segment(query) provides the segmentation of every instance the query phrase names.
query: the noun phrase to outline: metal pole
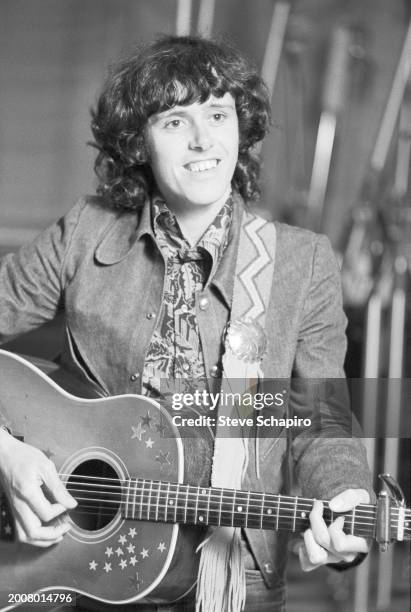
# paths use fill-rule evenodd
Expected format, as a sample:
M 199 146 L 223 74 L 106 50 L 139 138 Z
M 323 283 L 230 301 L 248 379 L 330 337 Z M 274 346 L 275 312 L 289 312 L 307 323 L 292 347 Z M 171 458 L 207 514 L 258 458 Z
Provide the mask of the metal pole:
M 324 203 L 329 174 L 338 117 L 344 103 L 346 95 L 347 79 L 349 63 L 349 47 L 351 36 L 347 28 L 339 26 L 333 31 L 329 59 L 323 89 L 322 108 L 315 150 L 312 174 L 307 203 L 309 216 L 313 229 L 320 229 L 323 216 Z
M 191 20 L 192 0 L 177 0 L 176 26 L 176 35 L 180 36 L 190 35 L 191 24 Z
M 378 398 L 378 382 L 380 358 L 381 327 L 382 295 L 378 288 L 382 286 L 380 284 L 371 296 L 367 306 L 364 363 L 363 371 L 364 375 L 363 414 L 363 428 L 365 435 L 364 443 L 366 450 L 371 473 L 375 472 L 375 444 Z M 366 612 L 368 608 L 371 559 L 370 554 L 356 570 L 354 590 L 354 612 Z
M 392 298 L 389 355 L 389 380 L 387 396 L 386 413 L 384 465 L 383 472 L 388 473 L 396 480 L 398 476 L 398 462 L 400 427 L 402 387 L 404 340 L 406 309 L 406 284 L 408 271 L 407 260 L 403 255 L 397 255 L 394 266 L 395 284 Z M 377 587 L 377 610 L 388 610 L 390 606 L 393 576 L 393 548 L 391 547 L 379 557 Z
M 261 71 L 261 75 L 267 86 L 271 98 L 273 93 L 279 66 L 290 9 L 290 2 L 276 2 L 274 8 L 270 29 L 268 37 Z
M 274 7 L 269 34 L 266 45 L 261 72 L 261 76 L 267 86 L 271 101 L 276 80 L 283 47 L 287 24 L 290 11 L 290 2 L 276 2 Z M 261 142 L 256 145 L 255 150 L 258 155 L 261 151 L 262 144 Z
M 205 37 L 210 37 L 211 35 L 213 25 L 215 6 L 215 0 L 201 0 L 200 4 L 198 20 L 197 29 L 197 33 Z

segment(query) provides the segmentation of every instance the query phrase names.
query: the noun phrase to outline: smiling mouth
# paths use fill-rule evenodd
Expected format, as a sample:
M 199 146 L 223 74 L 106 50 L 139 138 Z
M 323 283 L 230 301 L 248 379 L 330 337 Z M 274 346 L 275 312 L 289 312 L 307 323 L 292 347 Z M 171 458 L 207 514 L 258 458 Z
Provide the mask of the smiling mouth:
M 202 172 L 214 169 L 220 163 L 220 159 L 211 159 L 207 160 L 192 162 L 185 164 L 184 167 L 187 170 L 191 172 Z

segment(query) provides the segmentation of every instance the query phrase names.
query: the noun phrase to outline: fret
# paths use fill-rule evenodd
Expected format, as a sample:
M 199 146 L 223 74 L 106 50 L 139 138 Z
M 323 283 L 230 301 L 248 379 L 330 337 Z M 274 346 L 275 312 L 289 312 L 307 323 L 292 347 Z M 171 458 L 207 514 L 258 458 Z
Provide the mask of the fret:
M 208 490 L 208 496 L 207 509 L 206 520 L 206 524 L 209 524 L 210 505 L 211 497 L 211 493 L 212 489 L 211 486 Z
M 278 495 L 277 497 L 277 501 L 276 520 L 276 524 L 275 528 L 277 532 L 279 528 L 279 518 L 281 499 L 281 495 Z
M 247 527 L 247 522 L 246 507 L 247 503 L 248 493 L 243 491 L 239 490 L 235 492 L 235 500 L 234 498 L 235 503 L 233 504 L 234 508 L 234 525 L 236 526 Z
M 131 480 L 129 479 L 127 482 L 127 488 L 125 504 L 125 509 L 124 514 L 127 518 L 128 516 L 128 511 L 130 495 Z
M 248 490 L 247 494 L 247 498 L 245 514 L 245 524 L 246 528 L 248 526 L 249 516 L 249 512 L 250 494 L 250 490 Z
M 263 492 L 262 497 L 262 503 L 260 509 L 260 529 L 263 529 L 263 521 L 265 506 L 265 492 Z
M 185 485 L 186 491 L 185 501 L 184 508 L 184 523 L 187 523 L 187 514 L 188 504 L 189 486 L 187 485 Z
M 174 523 L 178 523 L 177 518 L 178 502 L 180 494 L 180 485 L 181 484 L 177 483 L 175 493 L 176 495 L 174 509 Z
M 292 527 L 292 531 L 295 532 L 296 530 L 296 520 L 297 512 L 298 496 L 296 496 L 294 502 L 293 521 Z
M 222 506 L 223 499 L 224 489 L 220 489 L 220 494 L 219 509 L 218 526 L 222 525 L 221 524 L 221 520 Z
M 132 510 L 132 514 L 131 512 L 132 519 L 135 519 L 135 512 L 136 500 L 137 490 L 137 486 L 138 478 L 134 479 L 134 490 L 133 497 Z
M 144 493 L 145 483 L 145 479 L 143 479 L 142 482 L 141 490 L 140 495 L 140 499 L 139 516 L 139 520 L 142 520 L 143 506 Z
M 305 530 L 308 526 L 309 519 L 308 518 L 309 510 L 307 509 L 306 511 L 305 507 L 304 502 L 300 502 L 301 512 L 300 510 L 299 520 L 301 521 L 300 528 L 299 526 L 300 530 L 301 531 Z
M 168 516 L 169 500 L 170 484 L 172 483 L 168 482 L 167 484 L 167 488 L 165 504 L 165 521 L 168 522 Z
M 158 485 L 157 492 L 157 496 L 155 508 L 155 521 L 157 521 L 159 520 L 158 516 L 159 510 L 159 506 L 161 490 L 161 482 L 159 482 Z
M 355 517 L 356 508 L 354 505 L 354 507 L 351 514 L 351 535 L 354 535 L 354 531 Z
M 198 505 L 200 492 L 200 488 L 198 487 L 196 487 L 196 499 L 195 504 L 194 519 L 194 523 L 197 523 L 198 517 Z
M 149 490 L 147 504 L 147 520 L 151 520 L 150 519 L 151 499 L 153 483 L 153 481 L 150 481 L 150 485 Z
M 232 502 L 231 517 L 231 526 L 234 526 L 235 509 L 236 499 L 236 492 L 234 489 L 234 492 L 232 496 L 233 498 Z
M 201 490 L 199 486 L 198 491 L 198 495 L 202 497 L 197 499 L 197 501 L 202 503 L 197 504 L 197 523 L 202 524 L 207 524 L 207 521 L 205 519 L 207 515 L 207 508 L 209 497 L 207 502 L 207 488 L 201 488 Z

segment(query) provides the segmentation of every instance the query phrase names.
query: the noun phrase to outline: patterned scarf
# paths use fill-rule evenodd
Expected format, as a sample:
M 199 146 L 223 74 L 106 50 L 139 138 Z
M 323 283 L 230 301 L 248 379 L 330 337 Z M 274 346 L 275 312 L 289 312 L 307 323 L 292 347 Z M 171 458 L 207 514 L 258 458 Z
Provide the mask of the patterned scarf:
M 229 229 L 232 217 L 232 198 L 228 199 L 196 245 L 191 247 L 183 235 L 176 218 L 167 207 L 164 201 L 157 197 L 152 202 L 153 227 L 157 243 L 163 254 L 165 262 L 165 283 L 161 311 L 158 322 L 151 339 L 145 361 L 143 375 L 143 393 L 147 395 L 165 400 L 175 392 L 178 384 L 178 391 L 190 392 L 189 388 L 180 389 L 181 385 L 194 385 L 207 389 L 207 379 L 195 307 L 195 293 L 202 291 L 207 281 L 212 277 L 220 262 L 228 241 Z

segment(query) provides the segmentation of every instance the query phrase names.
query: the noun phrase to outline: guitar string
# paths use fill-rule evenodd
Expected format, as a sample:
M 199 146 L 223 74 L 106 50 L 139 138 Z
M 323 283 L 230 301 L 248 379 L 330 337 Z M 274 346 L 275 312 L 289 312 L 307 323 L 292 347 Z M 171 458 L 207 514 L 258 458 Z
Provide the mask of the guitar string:
M 112 499 L 101 500 L 89 498 L 77 498 L 82 500 L 92 499 L 92 501 L 106 501 L 109 503 L 126 503 L 125 498 L 130 497 L 125 490 L 118 493 L 114 491 L 97 490 L 68 487 L 69 492 L 84 494 L 88 493 L 96 495 L 103 493 L 110 495 Z M 131 494 L 134 499 L 138 496 L 143 497 L 151 496 L 156 493 L 155 498 L 161 503 L 162 500 L 166 501 L 170 496 L 170 492 L 155 490 L 150 491 L 141 489 L 140 491 L 133 490 Z M 242 500 L 237 497 L 234 501 L 234 496 L 225 498 L 218 495 L 207 495 L 207 500 L 213 501 L 231 506 L 235 503 L 235 505 L 247 504 L 247 499 Z M 271 500 L 266 496 L 264 502 L 264 506 L 276 506 L 280 505 L 284 509 L 288 506 L 293 510 L 296 506 L 296 502 L 285 501 L 276 499 Z M 358 505 L 355 514 L 356 518 L 376 517 L 376 512 L 365 511 L 364 513 Z M 185 492 L 180 491 L 179 496 L 185 498 L 192 497 L 191 501 L 195 501 L 200 500 L 199 495 L 193 491 Z M 311 510 L 313 503 L 301 504 L 297 500 L 297 509 L 300 511 Z M 259 500 L 250 498 L 248 506 L 258 505 Z M 336 513 L 334 514 L 344 515 L 349 519 L 352 511 L 347 511 L 347 513 Z M 324 510 L 332 512 L 327 505 Z M 128 505 L 132 505 L 132 500 L 128 502 Z M 112 497 L 118 495 L 117 499 Z M 149 502 L 152 504 L 156 502 Z
M 165 509 L 169 511 L 175 512 L 180 510 L 185 512 L 194 511 L 194 509 L 188 510 L 184 504 L 183 506 L 175 505 L 171 506 L 164 503 L 162 505 L 155 503 L 142 502 L 137 504 L 136 511 L 140 511 L 144 512 L 145 509 L 152 510 Z M 259 520 L 263 517 L 270 519 L 277 520 L 277 515 L 279 519 L 296 520 L 304 520 L 308 517 L 302 517 L 297 515 L 294 517 L 287 513 L 276 512 L 270 515 L 259 512 L 250 512 L 250 511 L 243 514 L 252 518 L 257 516 Z M 232 515 L 237 514 L 230 509 L 222 509 L 220 510 L 208 510 L 208 513 L 213 512 L 213 513 L 226 514 L 228 513 Z M 86 498 L 77 497 L 78 501 L 94 502 L 101 505 L 102 501 L 101 499 Z M 355 525 L 359 527 L 364 526 L 373 527 L 376 522 L 365 522 L 356 520 Z M 119 505 L 117 501 L 111 500 L 104 500 L 103 502 L 107 507 L 111 504 Z M 207 510 L 197 508 L 196 513 L 200 512 L 207 512 Z M 351 515 L 345 515 L 347 519 L 347 526 L 348 526 Z
M 182 483 L 169 483 L 161 481 L 153 481 L 141 479 L 137 479 L 123 480 L 119 479 L 78 475 L 74 475 L 75 478 L 83 478 L 87 481 L 92 480 L 104 481 L 105 480 L 118 483 L 114 485 L 108 485 L 96 483 L 92 486 L 99 486 L 103 488 L 112 488 L 127 493 L 126 489 L 136 483 L 143 484 L 142 489 L 136 489 L 135 485 L 130 488 L 133 495 L 146 488 L 144 482 L 148 483 L 152 482 L 153 485 L 159 487 L 153 492 L 160 492 L 160 488 L 164 487 L 168 489 L 172 487 L 180 488 L 179 494 L 183 496 L 187 494 L 197 496 L 198 494 L 194 491 L 181 491 L 183 487 L 197 488 L 198 491 L 205 489 L 208 491 L 211 487 L 204 487 Z M 250 496 L 255 496 L 256 503 L 260 499 L 270 500 L 270 496 L 274 498 L 273 502 L 277 497 L 281 497 L 281 504 L 288 503 L 293 507 L 298 499 L 298 505 L 307 505 L 307 507 L 312 507 L 313 500 L 308 498 L 288 496 L 279 494 L 242 491 L 236 492 L 231 489 L 225 489 L 213 488 L 210 497 L 213 497 L 219 501 L 225 497 L 228 503 L 233 501 L 234 495 L 238 498 L 243 495 L 247 497 L 250 492 Z M 356 511 L 366 513 L 373 515 L 376 510 L 374 505 L 370 504 L 361 504 L 356 507 Z M 226 491 L 233 491 L 232 495 L 224 493 L 222 497 L 217 491 Z M 326 508 L 328 508 L 328 501 L 322 500 Z M 60 476 L 66 476 L 73 477 L 67 474 L 60 474 Z M 77 482 L 78 487 L 83 483 Z M 69 480 L 67 485 L 73 484 Z M 236 499 L 236 503 L 241 500 Z M 393 510 L 398 509 L 393 506 Z M 370 511 L 365 509 L 370 507 Z
M 176 507 L 178 512 L 179 510 L 188 511 L 185 504 L 184 506 L 175 505 L 171 506 L 166 504 L 168 495 L 163 498 L 160 495 L 159 501 L 152 502 L 140 501 L 137 505 L 137 509 L 144 508 L 150 509 L 156 506 L 164 509 L 169 508 L 174 512 Z M 78 497 L 78 501 L 85 501 L 94 502 L 98 504 L 120 504 L 125 502 L 120 499 L 118 500 L 103 500 L 96 498 L 84 498 Z M 376 519 L 376 515 L 374 515 L 373 519 L 365 522 L 359 520 L 359 518 L 366 519 L 367 517 L 358 515 L 356 511 L 355 516 L 355 526 L 361 528 L 361 526 L 375 526 Z M 288 513 L 284 514 L 275 510 L 275 514 L 269 515 L 264 514 L 263 516 L 269 516 L 275 518 L 285 518 L 288 520 L 305 520 L 305 518 L 297 515 L 294 517 Z M 348 511 L 348 513 L 339 513 L 339 516 L 344 516 L 347 521 L 347 528 L 350 528 L 349 523 L 352 518 L 352 511 Z M 221 511 L 219 510 L 208 509 L 208 512 L 212 512 L 229 513 L 234 514 L 232 508 L 228 509 L 221 508 Z M 247 516 L 261 518 L 262 514 L 261 511 L 253 512 L 248 511 Z M 396 521 L 394 517 L 390 522 L 390 528 L 395 529 L 398 525 L 398 521 Z M 132 501 L 127 504 L 132 506 Z M 405 530 L 410 528 L 405 525 Z M 232 501 L 228 504 L 232 507 Z M 324 517 L 328 520 L 329 517 Z M 85 491 L 79 491 L 82 493 Z
M 360 512 L 364 519 L 367 513 L 374 517 L 376 511 L 375 506 L 367 504 L 362 504 L 356 507 L 356 515 L 359 516 Z M 109 481 L 114 482 L 132 483 L 133 480 L 126 481 L 113 478 L 96 477 L 80 475 L 72 475 L 76 478 L 83 478 L 87 480 Z M 296 502 L 292 496 L 281 496 L 281 504 L 288 503 L 294 507 Z M 297 502 L 299 506 L 306 504 L 310 509 L 312 506 L 312 500 L 303 501 L 308 498 L 299 497 Z M 251 495 L 257 496 L 254 502 L 258 503 L 258 498 L 262 499 L 264 494 L 252 491 Z M 217 493 L 213 493 L 210 497 L 215 497 L 218 502 L 222 501 L 222 496 Z M 169 483 L 162 483 L 162 481 L 153 481 L 153 484 L 160 486 L 162 485 L 168 487 Z M 182 494 L 180 490 L 180 494 L 197 496 L 196 491 L 189 491 Z M 247 495 L 249 494 L 243 491 L 235 494 L 237 498 L 243 495 Z M 226 503 L 233 503 L 233 495 L 229 496 L 224 496 L 230 500 Z M 178 487 L 181 486 L 175 483 L 170 483 L 170 487 Z M 137 479 L 133 482 L 138 482 L 143 483 L 144 479 Z M 398 507 L 392 507 L 391 511 L 399 511 Z M 266 500 L 270 495 L 275 497 L 275 494 L 266 494 L 265 495 Z M 116 486 L 112 485 L 111 488 L 122 488 L 117 484 Z M 328 507 L 327 502 L 323 502 L 327 510 Z M 368 505 L 371 509 L 371 511 L 365 510 Z M 352 517 L 349 513 L 347 516 L 348 520 Z M 96 484 L 93 486 L 108 486 L 104 485 Z M 180 485 L 182 486 L 186 486 L 193 487 L 194 485 Z M 236 499 L 236 503 L 239 503 L 240 499 Z M 70 476 L 65 474 L 61 474 L 59 475 Z M 137 492 L 134 486 L 134 493 Z M 287 502 L 287 497 L 291 501 Z M 410 512 L 407 508 L 405 512 Z M 408 513 L 405 517 L 408 518 Z M 198 490 L 202 488 L 199 486 Z
M 249 491 L 224 488 L 195 485 L 184 483 L 176 483 L 158 480 L 154 480 L 139 478 L 125 479 L 83 475 L 79 474 L 70 474 L 60 473 L 59 476 L 68 477 L 69 479 L 75 478 L 84 479 L 91 482 L 96 481 L 102 482 L 107 481 L 115 483 L 114 485 L 101 485 L 97 483 L 93 486 L 105 486 L 117 488 L 128 487 L 132 485 L 135 490 L 135 483 L 144 485 L 151 482 L 154 486 L 163 487 L 174 487 L 178 488 L 187 487 L 199 490 L 203 489 L 215 491 L 220 500 L 219 491 L 229 491 L 233 495 L 250 495 L 267 498 L 272 497 L 281 497 L 281 501 L 290 500 L 290 503 L 295 504 L 295 500 L 312 505 L 313 499 L 300 496 L 293 496 L 276 493 L 264 493 L 256 491 Z M 362 503 L 359 507 L 364 508 L 368 507 L 372 510 L 375 510 L 375 505 Z M 328 504 L 328 500 L 321 500 L 324 504 Z M 229 492 L 226 496 L 231 499 Z M 76 484 L 80 485 L 83 483 L 77 482 Z M 196 495 L 196 492 L 189 493 Z M 406 510 L 411 513 L 411 509 Z M 72 482 L 69 480 L 67 484 Z
M 289 529 L 290 521 L 295 522 L 295 526 L 300 528 L 309 524 L 308 518 L 298 517 L 294 519 L 287 515 L 280 515 L 277 519 L 277 515 L 264 515 L 262 518 L 260 514 L 249 515 L 248 514 L 247 519 L 251 517 L 255 524 L 261 524 L 261 518 L 265 519 L 264 523 L 266 526 L 270 522 L 280 529 L 285 528 Z M 124 517 L 130 520 L 160 522 L 175 522 L 167 517 L 166 512 L 163 519 L 154 517 L 148 512 L 146 517 Z M 370 536 L 370 527 L 372 527 L 372 532 L 374 526 L 370 524 L 359 525 L 355 535 L 360 536 Z M 89 509 L 77 513 L 85 516 L 95 516 L 94 506 L 82 506 L 82 508 Z M 98 517 L 113 517 L 113 513 L 109 512 L 104 512 L 98 511 Z M 200 525 L 205 523 L 200 522 L 197 515 L 197 520 L 189 520 L 183 521 L 189 524 L 193 522 Z M 177 507 L 177 511 L 186 514 L 186 509 L 183 507 Z M 348 535 L 351 526 L 346 525 Z M 242 526 L 249 526 L 246 521 Z M 150 506 L 151 513 L 155 510 Z M 175 512 L 175 507 L 172 507 L 173 513 Z M 167 509 L 170 507 L 164 507 L 161 509 Z M 176 520 L 177 523 L 182 521 Z M 220 517 L 222 518 L 224 522 L 224 517 Z M 198 511 L 196 514 L 199 515 Z

